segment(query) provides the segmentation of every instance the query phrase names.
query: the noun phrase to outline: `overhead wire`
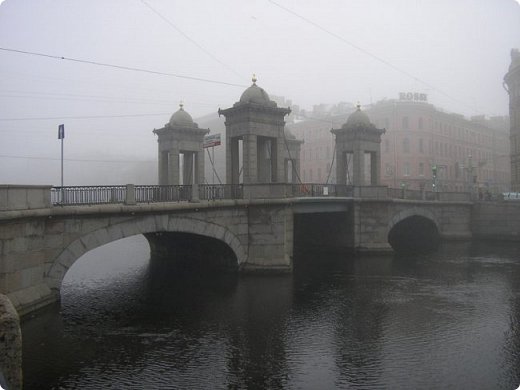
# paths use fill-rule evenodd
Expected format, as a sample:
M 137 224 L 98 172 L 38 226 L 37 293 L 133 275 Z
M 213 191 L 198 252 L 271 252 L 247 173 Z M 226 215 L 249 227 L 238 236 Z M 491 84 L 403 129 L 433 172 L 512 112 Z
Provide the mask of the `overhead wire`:
M 11 52 L 20 54 L 36 56 L 79 63 L 123 70 L 159 75 L 184 79 L 195 81 L 218 84 L 223 85 L 244 88 L 249 86 L 240 84 L 198 77 L 158 71 L 142 68 L 120 65 L 113 64 L 90 60 L 81 59 L 36 52 L 0 47 L 1 51 Z
M 74 116 L 66 116 L 44 117 L 27 117 L 19 118 L 21 117 L 9 118 L 0 118 L 0 121 L 20 121 L 43 120 L 51 120 L 74 119 L 80 120 L 85 119 L 93 119 L 116 118 L 136 117 L 159 116 L 169 115 L 172 113 L 150 113 L 148 114 L 132 114 L 110 115 L 96 115 Z
M 465 106 L 467 108 L 471 109 L 471 111 L 478 113 L 475 109 L 464 102 L 452 96 L 446 92 L 436 87 L 432 84 L 397 66 L 385 59 L 346 39 L 342 36 L 329 30 L 321 25 L 302 15 L 284 6 L 273 0 L 267 0 L 272 4 L 286 12 L 296 17 L 329 35 L 337 39 L 347 45 L 361 52 L 387 66 L 395 71 L 404 75 L 416 81 L 441 94 L 455 102 Z
M 218 58 L 212 53 L 205 48 L 192 38 L 183 31 L 169 19 L 163 15 L 153 7 L 145 0 L 140 0 L 142 4 L 148 8 L 154 13 L 161 19 L 176 31 L 189 41 L 199 49 L 215 61 L 217 62 L 242 79 L 243 77 L 230 66 Z
M 152 160 L 110 160 L 88 159 L 78 159 L 64 158 L 64 161 L 81 162 L 88 162 L 111 163 L 156 163 Z M 0 158 L 22 159 L 31 160 L 40 160 L 57 161 L 61 161 L 61 158 L 43 157 L 33 156 L 11 155 L 0 155 Z

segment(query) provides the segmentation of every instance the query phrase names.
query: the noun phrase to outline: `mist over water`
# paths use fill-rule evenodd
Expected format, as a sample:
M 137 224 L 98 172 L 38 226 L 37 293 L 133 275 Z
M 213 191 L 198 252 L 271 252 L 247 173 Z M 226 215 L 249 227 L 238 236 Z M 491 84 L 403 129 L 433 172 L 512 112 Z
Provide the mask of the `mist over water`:
M 137 236 L 116 242 L 88 253 L 73 266 L 63 282 L 61 308 L 56 306 L 23 322 L 25 384 L 27 389 L 56 388 L 306 388 L 404 388 L 459 388 L 514 389 L 520 381 L 520 249 L 508 245 L 445 244 L 435 253 L 426 255 L 354 258 L 346 255 L 303 252 L 295 253 L 295 274 L 276 277 L 225 275 L 210 277 L 195 273 L 180 276 L 148 267 L 149 249 L 143 237 Z

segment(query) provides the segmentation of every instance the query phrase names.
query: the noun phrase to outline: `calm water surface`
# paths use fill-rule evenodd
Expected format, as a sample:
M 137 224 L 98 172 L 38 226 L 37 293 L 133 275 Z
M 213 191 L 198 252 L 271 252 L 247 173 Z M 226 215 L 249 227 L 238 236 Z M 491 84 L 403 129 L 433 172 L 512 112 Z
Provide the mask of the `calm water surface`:
M 252 277 L 220 276 L 211 278 L 190 274 L 180 277 L 165 270 L 149 268 L 149 247 L 143 236 L 135 236 L 98 249 L 85 255 L 71 269 L 64 280 L 61 306 L 49 309 L 23 322 L 25 389 L 100 389 L 109 388 L 150 389 L 277 388 L 300 389 L 516 389 L 520 384 L 520 246 L 456 244 L 442 247 L 436 254 L 409 256 L 353 258 L 347 255 L 316 253 L 295 254 L 295 274 L 281 277 Z

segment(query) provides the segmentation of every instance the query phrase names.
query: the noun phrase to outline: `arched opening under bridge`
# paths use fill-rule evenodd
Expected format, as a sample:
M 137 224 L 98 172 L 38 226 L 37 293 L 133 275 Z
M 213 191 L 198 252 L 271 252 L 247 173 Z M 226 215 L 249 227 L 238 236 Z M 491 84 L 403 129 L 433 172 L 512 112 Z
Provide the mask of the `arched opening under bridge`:
M 440 240 L 440 235 L 436 224 L 433 220 L 421 215 L 413 215 L 403 219 L 392 226 L 388 234 L 388 242 L 396 252 L 406 252 L 417 253 L 428 252 L 434 250 L 438 247 Z

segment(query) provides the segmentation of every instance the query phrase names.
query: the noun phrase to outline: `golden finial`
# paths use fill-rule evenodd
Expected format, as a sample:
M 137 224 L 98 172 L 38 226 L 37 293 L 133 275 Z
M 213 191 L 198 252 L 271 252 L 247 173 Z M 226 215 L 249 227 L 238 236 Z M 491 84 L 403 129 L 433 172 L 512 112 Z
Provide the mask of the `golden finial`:
M 252 80 L 253 84 L 256 85 L 257 78 L 255 73 L 254 75 L 253 73 Z
M 184 104 L 182 100 L 179 102 L 179 103 L 180 110 L 184 110 L 183 109 Z

